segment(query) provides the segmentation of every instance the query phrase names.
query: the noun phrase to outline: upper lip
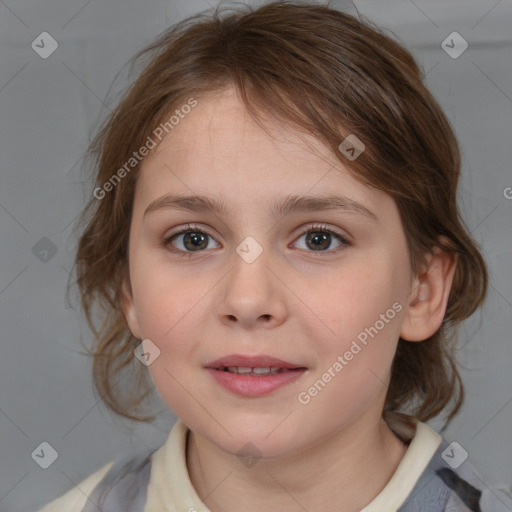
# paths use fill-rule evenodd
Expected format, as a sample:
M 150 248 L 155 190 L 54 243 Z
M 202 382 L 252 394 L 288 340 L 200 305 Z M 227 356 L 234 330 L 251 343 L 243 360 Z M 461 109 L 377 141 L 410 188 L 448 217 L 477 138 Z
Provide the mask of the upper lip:
M 234 354 L 222 357 L 211 362 L 206 365 L 207 368 L 213 368 L 215 369 L 223 367 L 240 367 L 263 368 L 267 367 L 292 369 L 297 368 L 305 368 L 303 365 L 291 363 L 277 358 L 266 355 L 254 356 L 249 356 Z

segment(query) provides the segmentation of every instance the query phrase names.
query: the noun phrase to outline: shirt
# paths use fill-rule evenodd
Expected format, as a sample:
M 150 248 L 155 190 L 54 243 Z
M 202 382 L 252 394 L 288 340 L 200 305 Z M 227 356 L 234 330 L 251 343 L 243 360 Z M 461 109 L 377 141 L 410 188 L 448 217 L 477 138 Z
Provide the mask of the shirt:
M 512 512 L 512 501 L 509 496 L 487 488 L 468 460 L 465 450 L 456 443 L 449 444 L 426 424 L 408 416 L 410 421 L 408 426 L 388 423 L 390 427 L 408 446 L 405 454 L 391 478 L 382 490 L 361 512 Z M 211 512 L 198 496 L 190 480 L 186 463 L 186 446 L 189 429 L 179 419 L 171 430 L 166 442 L 159 448 L 150 453 L 107 464 L 84 480 L 75 488 L 43 507 L 39 512 L 162 512 Z

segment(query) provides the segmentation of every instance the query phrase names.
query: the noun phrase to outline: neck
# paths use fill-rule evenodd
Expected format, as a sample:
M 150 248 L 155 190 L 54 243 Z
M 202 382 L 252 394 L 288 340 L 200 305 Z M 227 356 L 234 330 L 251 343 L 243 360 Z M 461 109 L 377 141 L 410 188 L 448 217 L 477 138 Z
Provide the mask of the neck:
M 199 496 L 212 512 L 233 512 L 241 509 L 248 512 L 280 510 L 292 511 L 321 510 L 328 512 L 358 512 L 372 501 L 387 484 L 405 453 L 407 446 L 395 436 L 381 417 L 370 423 L 365 419 L 361 422 L 335 434 L 309 449 L 289 457 L 275 460 L 260 460 L 252 467 L 244 466 L 236 456 L 223 451 L 205 439 L 190 431 L 187 449 L 187 463 L 191 481 Z

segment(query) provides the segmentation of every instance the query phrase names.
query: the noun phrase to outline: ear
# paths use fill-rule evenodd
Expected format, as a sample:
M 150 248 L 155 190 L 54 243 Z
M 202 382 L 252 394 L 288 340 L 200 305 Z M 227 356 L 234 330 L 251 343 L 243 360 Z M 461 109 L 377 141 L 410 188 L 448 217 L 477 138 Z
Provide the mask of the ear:
M 420 275 L 416 276 L 413 283 L 408 306 L 400 334 L 401 338 L 408 341 L 422 341 L 433 335 L 440 327 L 445 315 L 449 295 L 457 264 L 457 253 L 449 252 L 436 246 L 426 255 L 427 264 Z M 442 237 L 443 242 L 450 243 L 446 237 Z
M 125 272 L 123 277 L 121 286 L 122 294 L 122 307 L 125 318 L 129 328 L 133 336 L 138 339 L 141 339 L 139 322 L 136 313 L 131 286 L 129 279 L 128 272 Z

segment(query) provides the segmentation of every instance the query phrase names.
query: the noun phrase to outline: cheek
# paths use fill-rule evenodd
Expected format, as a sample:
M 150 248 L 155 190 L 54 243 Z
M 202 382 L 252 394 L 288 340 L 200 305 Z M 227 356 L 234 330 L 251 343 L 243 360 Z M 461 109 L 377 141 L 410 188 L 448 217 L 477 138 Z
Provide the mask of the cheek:
M 174 333 L 180 328 L 181 324 L 189 322 L 189 318 L 200 298 L 205 295 L 208 289 L 207 282 L 195 278 L 172 269 L 170 265 L 156 257 L 150 258 L 149 251 L 144 254 L 135 254 L 133 259 L 132 276 L 132 285 L 135 308 L 139 322 L 142 336 L 150 339 L 158 345 L 165 345 L 167 339 L 174 337 Z
M 206 294 L 212 285 L 207 279 L 196 279 L 167 271 L 163 273 L 156 268 L 148 266 L 137 274 L 134 296 L 142 336 L 151 340 L 160 349 L 160 354 L 148 368 L 151 378 L 160 397 L 178 416 L 187 418 L 194 403 L 190 395 L 194 389 L 194 384 L 191 380 L 190 367 L 199 363 L 201 341 L 207 331 L 203 326 L 207 305 Z
M 152 264 L 147 258 L 134 273 L 133 287 L 135 307 L 142 337 L 148 339 L 158 347 L 160 354 L 149 367 L 150 374 L 162 398 L 179 408 L 180 401 L 183 397 L 183 387 L 190 389 L 190 367 L 200 364 L 201 358 L 200 348 L 204 345 L 205 336 L 209 334 L 208 327 L 205 323 L 211 316 L 212 305 L 208 293 L 215 284 L 214 280 L 201 274 L 194 276 L 189 273 L 172 270 L 168 264 Z
M 388 383 L 390 370 L 398 341 L 402 315 L 404 310 L 403 297 L 407 275 L 402 271 L 408 267 L 392 264 L 393 258 L 381 254 L 379 258 L 374 256 L 359 260 L 347 271 L 332 277 L 321 302 L 320 316 L 324 316 L 331 330 L 317 339 L 315 350 L 318 356 L 319 364 L 315 372 L 315 378 L 330 382 L 322 390 L 323 397 L 316 401 L 316 406 L 320 407 L 320 403 L 330 402 L 340 413 L 356 408 L 358 404 L 365 404 L 383 390 Z M 319 289 L 314 295 L 321 296 Z M 325 373 L 330 371 L 335 377 Z
M 397 318 L 400 312 L 396 309 L 403 309 L 404 280 L 395 269 L 397 265 L 391 265 L 391 258 L 371 258 L 367 257 L 329 279 L 328 287 L 324 286 L 323 290 L 318 290 L 316 294 L 323 297 L 319 304 L 319 316 L 323 314 L 332 330 L 331 339 L 342 339 L 349 343 L 360 335 L 364 340 L 365 329 L 369 329 L 377 323 L 378 334 L 386 334 L 390 331 L 397 332 Z M 401 306 L 393 307 L 397 301 Z
M 309 416 L 324 424 L 327 431 L 339 424 L 358 416 L 379 397 L 383 398 L 389 383 L 390 371 L 398 340 L 400 328 L 400 317 L 403 307 L 397 299 L 398 291 L 390 281 L 390 268 L 386 277 L 379 282 L 362 272 L 339 279 L 339 286 L 331 286 L 329 308 L 333 322 L 329 325 L 334 333 L 328 334 L 316 339 L 314 349 L 318 357 L 318 366 L 300 391 L 303 392 L 301 404 L 308 402 L 305 406 Z

